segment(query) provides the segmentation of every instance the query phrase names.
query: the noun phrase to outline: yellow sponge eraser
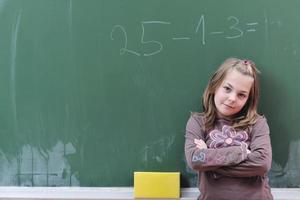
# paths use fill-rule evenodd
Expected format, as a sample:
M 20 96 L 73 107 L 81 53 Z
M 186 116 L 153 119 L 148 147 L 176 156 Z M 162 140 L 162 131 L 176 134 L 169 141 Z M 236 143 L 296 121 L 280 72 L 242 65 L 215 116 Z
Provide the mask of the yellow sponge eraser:
M 137 198 L 179 198 L 180 196 L 180 173 L 178 172 L 134 172 L 134 197 Z

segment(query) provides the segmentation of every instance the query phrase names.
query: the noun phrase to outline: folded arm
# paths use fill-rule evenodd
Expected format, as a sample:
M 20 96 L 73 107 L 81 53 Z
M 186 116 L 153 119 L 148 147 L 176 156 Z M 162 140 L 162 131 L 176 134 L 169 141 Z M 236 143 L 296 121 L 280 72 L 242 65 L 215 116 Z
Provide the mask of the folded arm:
M 213 171 L 221 168 L 219 167 L 236 165 L 246 159 L 247 155 L 247 150 L 246 145 L 238 146 L 233 146 L 225 148 L 215 149 L 199 148 L 199 143 L 198 145 L 197 140 L 201 140 L 205 141 L 204 136 L 202 129 L 202 123 L 192 115 L 187 124 L 186 130 L 185 141 L 185 154 L 187 162 L 190 168 L 199 171 Z
M 222 175 L 234 177 L 242 177 L 261 176 L 265 175 L 269 171 L 271 167 L 272 155 L 271 145 L 269 133 L 269 128 L 267 122 L 265 118 L 262 118 L 256 126 L 254 126 L 251 135 L 251 142 L 249 146 L 251 153 L 248 154 L 246 159 L 242 162 L 235 165 L 221 167 L 213 171 Z

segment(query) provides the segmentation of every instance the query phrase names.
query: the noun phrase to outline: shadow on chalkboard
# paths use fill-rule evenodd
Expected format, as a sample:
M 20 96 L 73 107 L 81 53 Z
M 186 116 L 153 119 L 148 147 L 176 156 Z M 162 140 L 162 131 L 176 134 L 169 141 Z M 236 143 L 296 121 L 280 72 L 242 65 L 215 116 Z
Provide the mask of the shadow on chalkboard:
M 272 150 L 273 156 L 272 167 L 269 173 L 270 183 L 271 187 L 299 187 L 299 178 L 300 174 L 298 172 L 299 167 L 297 163 L 299 163 L 298 156 L 293 154 L 297 154 L 299 135 L 295 134 L 295 128 L 293 128 L 294 123 L 291 118 L 290 113 L 292 113 L 291 107 L 288 102 L 289 96 L 289 92 L 285 85 L 279 84 L 275 77 L 272 77 L 272 73 L 269 73 L 269 75 L 265 75 L 261 83 L 262 87 L 260 105 L 261 103 L 261 108 L 264 108 L 262 113 L 267 117 L 270 129 L 270 133 L 272 145 Z
M 189 179 L 184 176 L 180 176 L 180 187 L 191 187 L 191 186 L 188 181 L 188 180 Z
M 282 166 L 286 164 L 288 158 L 289 152 L 289 148 L 291 136 L 292 136 L 289 130 L 289 125 L 288 121 L 283 120 L 285 115 L 286 110 L 285 105 L 287 104 L 286 99 L 286 90 L 283 85 L 279 85 L 275 78 L 270 75 L 265 75 L 264 73 L 264 77 L 261 81 L 261 92 L 260 107 L 263 108 L 262 113 L 267 117 L 270 130 L 271 141 L 272 143 L 273 159 Z

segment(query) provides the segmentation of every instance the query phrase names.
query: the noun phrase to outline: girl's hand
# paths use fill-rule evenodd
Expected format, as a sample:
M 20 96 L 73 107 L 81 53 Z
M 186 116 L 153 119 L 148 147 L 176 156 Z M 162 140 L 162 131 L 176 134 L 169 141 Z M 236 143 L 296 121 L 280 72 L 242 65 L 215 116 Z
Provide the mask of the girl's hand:
M 247 153 L 248 154 L 252 153 L 251 152 L 249 148 L 248 147 L 247 143 L 243 142 L 242 143 L 242 144 L 240 145 L 245 146 Z
M 194 143 L 195 143 L 197 148 L 200 149 L 207 149 L 207 146 L 205 142 L 201 139 L 194 139 Z

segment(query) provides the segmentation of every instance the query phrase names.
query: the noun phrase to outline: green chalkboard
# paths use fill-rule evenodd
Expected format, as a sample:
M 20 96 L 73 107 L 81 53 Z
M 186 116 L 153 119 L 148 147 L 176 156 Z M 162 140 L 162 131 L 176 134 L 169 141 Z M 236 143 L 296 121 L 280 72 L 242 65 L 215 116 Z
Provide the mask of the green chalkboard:
M 300 125 L 298 117 L 300 112 L 300 88 L 298 82 L 300 74 L 300 23 L 299 16 L 300 0 L 254 0 L 250 1 L 234 0 L 221 1 L 217 0 L 29 0 L 0 0 L 0 185 L 27 186 L 133 186 L 133 171 L 181 171 L 181 187 L 194 187 L 196 183 L 195 174 L 186 167 L 183 148 L 184 142 L 185 125 L 191 111 L 201 111 L 201 96 L 209 77 L 223 60 L 232 56 L 254 60 L 261 72 L 261 86 L 260 112 L 267 116 L 271 130 L 273 150 L 273 163 L 270 178 L 272 187 L 300 187 Z

